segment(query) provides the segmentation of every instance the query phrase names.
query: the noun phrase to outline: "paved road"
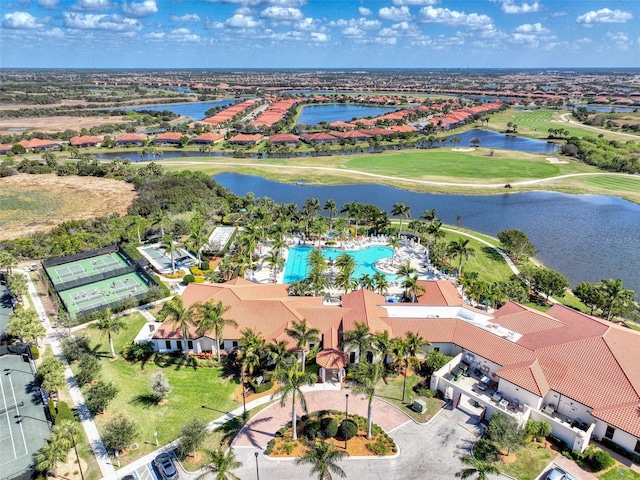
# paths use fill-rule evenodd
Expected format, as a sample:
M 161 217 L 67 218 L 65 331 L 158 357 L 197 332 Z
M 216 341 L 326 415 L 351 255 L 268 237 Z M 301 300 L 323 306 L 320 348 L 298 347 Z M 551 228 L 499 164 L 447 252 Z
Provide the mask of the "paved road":
M 428 425 L 420 425 L 411 421 L 402 425 L 391 433 L 399 448 L 398 458 L 390 459 L 373 457 L 343 460 L 340 465 L 345 471 L 348 478 L 374 480 L 397 480 L 408 479 L 451 480 L 462 467 L 458 457 L 464 454 L 477 439 L 476 428 L 464 412 L 445 410 L 433 418 Z M 273 460 L 266 457 L 259 451 L 258 461 L 261 480 L 306 479 L 310 478 L 308 465 L 297 466 L 293 460 Z M 256 478 L 256 461 L 255 454 L 258 450 L 252 447 L 234 447 L 238 460 L 243 462 L 243 466 L 233 472 L 244 480 Z

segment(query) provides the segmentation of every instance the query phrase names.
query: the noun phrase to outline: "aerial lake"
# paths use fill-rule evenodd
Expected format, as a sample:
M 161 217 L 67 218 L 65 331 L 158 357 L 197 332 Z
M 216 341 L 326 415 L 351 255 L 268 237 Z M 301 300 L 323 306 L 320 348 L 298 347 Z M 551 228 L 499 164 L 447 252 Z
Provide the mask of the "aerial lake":
M 533 153 L 554 153 L 559 149 L 559 144 L 548 142 L 544 140 L 532 139 L 515 135 L 509 135 L 502 133 L 487 130 L 473 129 L 462 133 L 449 136 L 446 138 L 458 137 L 462 142 L 458 145 L 463 147 L 470 146 L 472 138 L 476 138 L 480 140 L 480 147 L 523 151 Z
M 226 106 L 236 103 L 236 101 L 231 99 L 227 99 L 214 102 L 197 102 L 191 103 L 169 104 L 144 106 L 128 107 L 123 110 L 147 110 L 160 111 L 167 110 L 182 116 L 188 116 L 195 120 L 201 120 L 206 117 L 205 112 L 208 110 L 217 106 Z
M 455 225 L 458 214 L 462 216 L 461 226 L 493 236 L 503 229 L 519 229 L 525 232 L 540 252 L 535 256 L 547 266 L 564 274 L 574 287 L 579 281 L 598 281 L 605 278 L 622 278 L 625 286 L 640 292 L 640 206 L 615 197 L 588 195 L 574 195 L 550 192 L 509 193 L 494 195 L 452 195 L 420 193 L 382 185 L 366 184 L 331 186 L 320 186 L 278 183 L 258 176 L 225 173 L 214 176 L 216 181 L 239 196 L 252 192 L 258 197 L 267 196 L 279 203 L 294 203 L 301 207 L 306 199 L 314 197 L 320 200 L 322 206 L 327 199 L 334 199 L 339 207 L 346 202 L 370 203 L 389 211 L 394 203 L 402 202 L 411 207 L 412 218 L 417 218 L 427 209 L 436 208 L 438 216 L 446 223 Z
M 303 108 L 297 122 L 298 124 L 315 125 L 322 121 L 328 122 L 341 121 L 349 122 L 354 118 L 376 117 L 399 109 L 401 107 L 381 107 L 343 104 L 330 104 L 328 105 L 317 105 L 307 106 Z

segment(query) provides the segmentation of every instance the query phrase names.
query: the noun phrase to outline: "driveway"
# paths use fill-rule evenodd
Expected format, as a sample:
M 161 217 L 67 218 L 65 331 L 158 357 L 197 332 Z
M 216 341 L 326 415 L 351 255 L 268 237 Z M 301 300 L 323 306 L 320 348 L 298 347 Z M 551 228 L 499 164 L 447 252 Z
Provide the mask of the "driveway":
M 399 448 L 399 454 L 395 459 L 373 457 L 346 459 L 340 463 L 348 478 L 374 480 L 390 480 L 427 478 L 431 480 L 451 480 L 462 467 L 459 457 L 468 451 L 477 438 L 475 426 L 469 416 L 460 410 L 443 410 L 426 425 L 419 425 L 412 421 L 404 422 L 391 433 Z M 243 463 L 242 467 L 233 472 L 244 480 L 256 478 L 256 460 L 255 453 L 259 452 L 257 460 L 261 480 L 308 479 L 310 467 L 306 465 L 297 466 L 293 460 L 271 459 L 264 456 L 261 449 L 237 445 L 234 441 L 234 449 L 239 460 Z M 374 422 L 382 425 L 388 418 L 374 410 Z M 396 410 L 401 416 L 405 415 Z

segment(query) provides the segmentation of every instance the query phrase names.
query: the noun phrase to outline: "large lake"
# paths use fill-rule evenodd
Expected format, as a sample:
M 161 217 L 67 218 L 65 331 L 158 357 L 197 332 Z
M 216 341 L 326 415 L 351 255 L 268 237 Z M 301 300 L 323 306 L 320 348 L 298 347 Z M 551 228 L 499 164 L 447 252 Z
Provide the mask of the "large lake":
M 379 107 L 355 105 L 343 104 L 330 104 L 328 105 L 315 105 L 304 107 L 298 119 L 298 124 L 315 125 L 322 121 L 328 122 L 341 121 L 350 122 L 354 117 L 358 119 L 369 117 L 376 117 L 396 110 L 400 107 Z
M 498 231 L 515 228 L 525 231 L 539 251 L 536 257 L 549 267 L 566 275 L 573 286 L 580 281 L 598 281 L 604 278 L 622 278 L 626 287 L 640 291 L 640 206 L 615 197 L 588 195 L 573 195 L 550 192 L 533 192 L 490 195 L 450 195 L 421 193 L 380 185 L 361 185 L 319 186 L 277 183 L 257 176 L 227 173 L 215 175 L 215 180 L 239 196 L 252 192 L 258 197 L 267 196 L 279 203 L 296 203 L 300 208 L 307 198 L 316 197 L 322 205 L 328 199 L 334 199 L 339 207 L 348 201 L 374 204 L 389 211 L 394 203 L 404 201 L 411 209 L 412 217 L 417 218 L 427 209 L 436 208 L 438 216 L 446 223 L 455 225 L 458 214 L 462 215 L 461 226 L 496 237 Z
M 122 110 L 147 110 L 160 111 L 167 110 L 182 116 L 188 116 L 195 120 L 201 120 L 206 117 L 205 112 L 208 110 L 217 106 L 228 106 L 237 102 L 234 100 L 229 99 L 213 102 L 201 102 L 178 104 L 152 105 L 146 106 L 128 107 Z
M 559 149 L 560 145 L 555 143 L 513 135 L 507 135 L 503 133 L 486 130 L 476 129 L 472 129 L 465 132 L 448 136 L 447 139 L 454 137 L 458 137 L 461 141 L 460 146 L 470 146 L 472 139 L 476 138 L 480 140 L 480 147 L 523 151 L 533 153 L 554 153 Z

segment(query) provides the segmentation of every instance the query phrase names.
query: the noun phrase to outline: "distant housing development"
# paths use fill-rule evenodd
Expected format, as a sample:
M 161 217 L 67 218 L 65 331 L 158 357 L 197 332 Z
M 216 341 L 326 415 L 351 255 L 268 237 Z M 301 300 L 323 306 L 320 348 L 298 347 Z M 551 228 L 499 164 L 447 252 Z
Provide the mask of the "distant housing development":
M 452 356 L 452 360 L 431 377 L 431 388 L 442 392 L 461 408 L 475 403 L 482 417 L 499 410 L 521 423 L 529 419 L 546 420 L 551 424 L 554 434 L 575 450 L 584 451 L 593 437 L 609 439 L 631 451 L 640 452 L 640 353 L 637 348 L 640 334 L 558 304 L 543 313 L 512 302 L 506 304 L 493 314 L 465 305 L 455 285 L 449 281 L 419 281 L 426 290 L 414 304 L 387 304 L 384 296 L 362 289 L 344 295 L 340 306 L 326 304 L 321 297 L 289 297 L 287 284 L 256 284 L 239 278 L 223 284 L 189 284 L 183 295 L 185 307 L 213 299 L 229 307 L 224 317 L 237 321 L 238 327 L 228 325 L 224 328 L 222 348 L 227 352 L 239 347 L 242 329 L 249 328 L 261 333 L 267 341 L 285 341 L 292 350 L 296 343 L 284 332 L 292 323 L 303 319 L 321 331 L 321 350 L 317 360 L 322 368 L 321 377 L 327 379 L 343 379 L 345 363 L 359 360 L 353 352 L 349 359 L 340 348 L 342 333 L 354 329 L 355 322 L 365 323 L 373 334 L 387 330 L 391 337 L 402 337 L 411 332 L 419 334 L 431 344 L 424 350 L 435 349 Z M 158 352 L 190 350 L 193 354 L 214 350 L 215 341 L 209 336 L 196 334 L 196 327 L 192 326 L 185 346 L 181 330 L 168 320 L 147 335 Z M 468 375 L 470 371 L 484 380 L 482 388 Z

